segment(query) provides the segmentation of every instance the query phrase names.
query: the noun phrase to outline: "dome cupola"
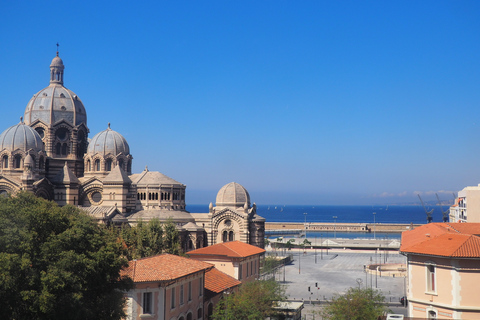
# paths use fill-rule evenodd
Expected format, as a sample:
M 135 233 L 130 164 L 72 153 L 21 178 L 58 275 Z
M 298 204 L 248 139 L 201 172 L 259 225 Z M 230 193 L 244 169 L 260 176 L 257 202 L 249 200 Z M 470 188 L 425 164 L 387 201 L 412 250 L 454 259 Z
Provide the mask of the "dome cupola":
M 219 207 L 225 206 L 238 207 L 242 207 L 246 206 L 250 207 L 250 197 L 248 191 L 241 185 L 232 181 L 231 183 L 227 184 L 221 188 L 217 194 L 216 201 L 216 206 Z
M 110 123 L 108 123 L 108 128 L 94 136 L 89 143 L 87 151 L 88 154 L 95 154 L 99 153 L 102 155 L 113 154 L 111 155 L 116 156 L 122 153 L 125 155 L 129 155 L 130 151 L 129 146 L 125 138 L 119 133 L 115 131 L 110 128 Z
M 63 86 L 64 65 L 62 60 L 59 56 L 57 51 L 57 55 L 52 61 L 50 68 L 50 85 L 37 93 L 30 99 L 25 110 L 24 118 L 27 125 L 34 125 L 37 121 L 41 121 L 45 125 L 51 127 L 63 120 L 69 123 L 73 127 L 83 124 L 86 126 L 87 120 L 85 107 L 79 97 L 73 92 Z
M 39 134 L 32 128 L 22 121 L 16 125 L 12 126 L 4 131 L 0 136 L 0 151 L 4 150 L 13 151 L 19 149 L 24 152 L 31 150 L 38 152 L 43 151 L 43 143 L 41 138 Z

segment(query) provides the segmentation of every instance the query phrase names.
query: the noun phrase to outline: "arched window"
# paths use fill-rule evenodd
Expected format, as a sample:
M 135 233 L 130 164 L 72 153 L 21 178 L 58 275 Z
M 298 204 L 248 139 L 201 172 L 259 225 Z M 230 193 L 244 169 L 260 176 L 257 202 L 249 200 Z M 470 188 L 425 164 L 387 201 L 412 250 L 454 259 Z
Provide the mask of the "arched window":
M 15 160 L 14 163 L 14 167 L 16 168 L 20 168 L 21 166 L 21 159 L 22 159 L 21 155 L 15 155 L 14 160 Z
M 112 159 L 107 159 L 105 165 L 106 167 L 106 171 L 111 171 L 112 169 Z
M 95 166 L 95 171 L 100 171 L 100 160 L 98 159 L 96 159 L 95 162 L 94 168 Z
M 186 319 L 188 320 L 192 320 L 193 318 L 193 316 L 191 312 L 190 311 L 187 315 Z
M 229 241 L 234 241 L 234 233 L 235 232 L 231 231 L 229 233 Z
M 56 150 L 56 155 L 60 156 L 61 154 L 61 144 L 59 143 L 57 143 L 55 148 Z
M 199 308 L 197 311 L 197 319 L 201 319 L 202 317 L 202 308 Z
M 228 233 L 229 232 L 225 231 L 223 233 L 223 242 L 227 242 L 228 240 Z
M 5 155 L 3 157 L 3 168 L 8 168 L 8 157 L 9 156 Z
M 119 159 L 118 161 L 118 165 L 119 165 L 121 169 L 122 167 L 122 170 L 125 170 L 124 165 L 124 163 L 123 159 Z
M 91 171 L 91 161 L 89 160 L 87 160 L 87 164 L 86 168 L 87 166 L 87 171 Z
M 45 158 L 41 157 L 39 159 L 39 169 L 42 170 L 43 170 L 45 166 L 44 165 L 44 159 Z
M 62 146 L 62 155 L 67 155 L 68 151 L 68 147 L 66 143 L 65 142 Z
M 190 239 L 188 243 L 188 249 L 191 250 L 193 249 L 193 241 Z
M 131 164 L 132 166 L 131 160 L 128 160 L 127 167 L 127 172 L 130 173 L 131 173 Z
M 211 317 L 213 314 L 213 305 L 211 302 L 208 306 L 207 313 L 207 320 L 211 319 Z

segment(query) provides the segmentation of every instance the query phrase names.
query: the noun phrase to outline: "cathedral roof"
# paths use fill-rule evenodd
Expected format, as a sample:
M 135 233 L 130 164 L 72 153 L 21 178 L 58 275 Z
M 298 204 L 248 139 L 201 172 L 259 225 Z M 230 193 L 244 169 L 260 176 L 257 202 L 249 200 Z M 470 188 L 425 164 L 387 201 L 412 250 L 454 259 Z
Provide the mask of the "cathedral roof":
M 217 194 L 216 201 L 216 206 L 236 206 L 234 207 L 244 206 L 246 202 L 248 207 L 250 206 L 250 197 L 248 191 L 241 185 L 235 182 L 231 182 L 222 187 Z
M 111 154 L 115 156 L 121 153 L 125 155 L 130 154 L 129 146 L 125 138 L 119 133 L 111 129 L 109 123 L 107 129 L 95 135 L 91 140 L 86 153 L 93 154 L 99 153 L 103 155 Z
M 62 120 L 69 122 L 73 126 L 77 126 L 83 123 L 86 125 L 87 121 L 87 117 L 85 108 L 82 102 L 75 93 L 63 86 L 63 71 L 64 67 L 63 62 L 57 55 L 52 61 L 50 66 L 51 72 L 51 77 L 49 86 L 41 90 L 32 97 L 26 107 L 24 116 L 26 125 L 29 125 L 39 120 L 49 126 L 52 126 Z
M 126 183 L 130 183 L 132 182 L 125 171 L 119 166 L 118 165 L 113 168 L 113 169 L 103 180 L 104 183 L 122 183 L 122 184 Z
M 4 131 L 0 136 L 0 150 L 6 149 L 12 151 L 19 149 L 26 152 L 31 149 L 38 152 L 43 150 L 43 144 L 42 140 L 40 136 L 34 129 L 22 122 L 19 123 L 19 124 L 12 126 Z
M 138 174 L 134 174 L 130 176 L 131 180 L 138 186 L 147 186 L 167 184 L 175 184 L 182 185 L 181 183 L 159 172 L 155 171 L 149 171 L 147 167 L 143 172 Z

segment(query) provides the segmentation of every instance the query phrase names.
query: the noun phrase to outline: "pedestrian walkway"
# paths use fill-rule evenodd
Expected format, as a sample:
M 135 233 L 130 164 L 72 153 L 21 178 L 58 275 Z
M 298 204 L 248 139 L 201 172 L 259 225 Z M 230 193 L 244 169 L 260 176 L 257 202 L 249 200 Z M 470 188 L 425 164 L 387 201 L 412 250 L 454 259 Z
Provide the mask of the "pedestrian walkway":
M 381 275 L 364 271 L 367 265 L 385 263 L 392 264 L 406 264 L 406 257 L 396 252 L 389 252 L 387 256 L 376 254 L 375 250 L 368 251 L 336 250 L 324 251 L 309 249 L 304 254 L 303 250 L 293 249 L 287 253 L 293 253 L 293 263 L 277 270 L 276 279 L 282 283 L 285 279 L 287 298 L 292 301 L 304 301 L 306 307 L 304 314 L 309 312 L 309 305 L 331 300 L 333 296 L 342 294 L 351 287 L 370 287 L 381 290 L 387 301 L 397 303 L 401 297 L 405 295 L 405 277 L 379 276 Z M 274 253 L 268 250 L 270 254 Z

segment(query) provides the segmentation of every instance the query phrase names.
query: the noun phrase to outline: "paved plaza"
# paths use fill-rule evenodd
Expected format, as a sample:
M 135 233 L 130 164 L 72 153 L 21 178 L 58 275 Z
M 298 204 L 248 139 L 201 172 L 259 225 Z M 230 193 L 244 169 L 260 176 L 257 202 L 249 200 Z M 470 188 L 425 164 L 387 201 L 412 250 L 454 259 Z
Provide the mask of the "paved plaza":
M 335 295 L 344 293 L 349 287 L 366 286 L 380 289 L 388 302 L 392 302 L 390 308 L 395 313 L 406 314 L 406 309 L 399 306 L 399 298 L 405 295 L 405 277 L 389 277 L 366 273 L 364 266 L 377 263 L 398 264 L 406 264 L 406 258 L 395 251 L 389 252 L 385 257 L 385 252 L 376 255 L 374 250 L 359 251 L 345 250 L 340 249 L 324 251 L 310 249 L 303 254 L 303 250 L 293 249 L 287 252 L 293 255 L 293 262 L 285 267 L 279 268 L 275 278 L 281 283 L 285 279 L 287 298 L 291 301 L 304 301 L 305 308 L 302 314 L 307 315 L 306 319 L 313 319 L 312 310 L 319 308 L 326 300 L 330 300 Z M 267 254 L 276 254 L 269 250 Z

